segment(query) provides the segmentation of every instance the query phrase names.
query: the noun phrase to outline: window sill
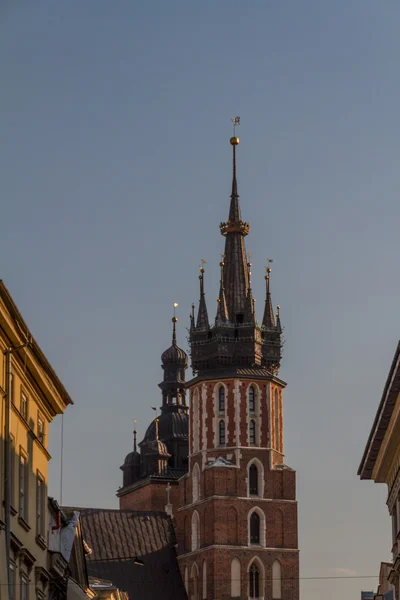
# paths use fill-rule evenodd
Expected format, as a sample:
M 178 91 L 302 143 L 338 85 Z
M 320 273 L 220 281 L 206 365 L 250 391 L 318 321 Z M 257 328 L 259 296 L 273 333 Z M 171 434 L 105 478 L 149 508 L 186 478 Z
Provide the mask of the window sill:
M 17 509 L 15 509 L 11 504 L 10 508 L 10 512 L 12 516 L 14 516 L 18 513 Z
M 19 516 L 18 518 L 18 522 L 25 531 L 29 532 L 31 528 L 28 524 L 23 517 Z
M 45 540 L 42 535 L 37 535 L 35 539 L 36 539 L 36 542 L 44 551 L 47 547 L 47 545 Z

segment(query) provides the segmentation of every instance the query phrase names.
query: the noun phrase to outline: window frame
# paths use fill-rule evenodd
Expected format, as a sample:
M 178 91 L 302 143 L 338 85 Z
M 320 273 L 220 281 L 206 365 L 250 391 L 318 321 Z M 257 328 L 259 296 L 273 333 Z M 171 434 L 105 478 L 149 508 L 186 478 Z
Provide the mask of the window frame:
M 257 546 L 261 544 L 261 519 L 259 514 L 255 510 L 250 516 L 250 545 L 255 545 Z M 257 531 L 255 530 L 257 526 Z
M 256 464 L 253 462 L 250 466 L 248 471 L 249 483 L 249 495 L 254 496 L 258 496 L 259 494 L 259 470 Z M 256 485 L 251 485 L 254 484 L 254 475 L 255 477 L 255 481 Z
M 39 441 L 42 445 L 44 445 L 45 439 L 45 421 L 40 412 L 38 412 L 37 423 L 37 437 Z M 43 424 L 40 428 L 39 424 Z
M 254 561 L 249 570 L 249 598 L 255 600 L 260 598 L 260 569 Z
M 44 521 L 45 517 L 45 482 L 44 478 L 39 471 L 37 471 L 36 478 L 36 508 L 35 512 L 36 532 L 37 537 L 44 538 L 44 533 L 45 525 Z
M 19 459 L 19 499 L 18 512 L 19 518 L 23 520 L 26 524 L 28 522 L 27 518 L 28 508 L 28 491 L 29 487 L 28 482 L 28 458 L 25 452 L 20 448 Z
M 27 423 L 28 420 L 28 403 L 29 399 L 28 396 L 25 391 L 21 385 L 20 404 L 20 413 L 23 418 Z
M 20 573 L 20 600 L 29 600 L 29 580 L 28 576 L 24 573 Z M 25 597 L 23 594 L 23 590 L 25 587 Z
M 256 446 L 256 423 L 255 419 L 251 419 L 249 422 L 249 444 L 252 446 Z
M 218 390 L 218 412 L 221 413 L 225 413 L 226 407 L 226 393 L 225 386 L 221 385 Z
M 218 427 L 219 446 L 225 446 L 226 444 L 226 429 L 225 422 L 222 418 L 219 422 Z
M 10 560 L 9 567 L 9 568 L 11 575 L 11 600 L 15 600 L 16 596 L 16 569 L 16 565 L 14 561 Z
M 248 396 L 248 400 L 249 414 L 254 415 L 256 412 L 256 394 L 254 385 L 250 385 L 249 390 Z

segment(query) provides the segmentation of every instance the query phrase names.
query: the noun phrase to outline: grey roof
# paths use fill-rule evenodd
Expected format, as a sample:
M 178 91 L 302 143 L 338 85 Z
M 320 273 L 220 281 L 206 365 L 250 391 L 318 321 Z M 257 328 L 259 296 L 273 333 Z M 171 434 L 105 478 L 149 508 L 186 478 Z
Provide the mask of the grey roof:
M 259 378 L 266 379 L 277 382 L 282 386 L 285 387 L 286 383 L 271 373 L 268 369 L 260 367 L 238 367 L 228 367 L 224 369 L 209 370 L 207 373 L 197 376 L 185 384 L 189 386 L 198 381 L 205 379 L 210 379 L 212 380 L 226 378 L 224 379 L 239 377 L 245 379 L 255 379 Z
M 128 593 L 130 600 L 151 600 L 155 598 L 162 600 L 187 600 L 186 594 L 178 565 L 175 548 L 176 542 L 174 531 L 170 517 L 165 512 L 80 508 L 76 508 L 80 513 L 83 537 L 93 552 L 87 558 L 88 576 L 109 580 L 120 589 Z M 143 561 L 143 566 L 135 565 L 132 560 L 137 557 Z
M 387 430 L 400 389 L 400 341 L 397 346 L 396 350 L 383 392 L 382 396 L 369 437 L 358 472 L 361 479 L 371 479 L 374 466 L 380 450 L 383 439 Z

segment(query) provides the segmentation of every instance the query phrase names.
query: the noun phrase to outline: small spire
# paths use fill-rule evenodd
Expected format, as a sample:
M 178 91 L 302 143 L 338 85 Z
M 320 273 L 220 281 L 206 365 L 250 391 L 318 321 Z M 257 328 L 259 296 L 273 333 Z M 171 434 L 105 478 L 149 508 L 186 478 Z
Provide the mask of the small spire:
M 196 324 L 197 329 L 208 329 L 209 327 L 208 313 L 207 310 L 204 289 L 204 264 L 206 264 L 206 261 L 202 260 L 201 263 L 199 279 L 200 283 L 200 299 L 198 313 L 197 322 L 197 326 Z
M 280 305 L 277 305 L 276 320 L 276 327 L 278 332 L 281 333 L 282 331 L 281 323 L 280 318 Z
M 190 331 L 194 331 L 195 329 L 195 304 L 193 303 L 191 308 L 192 308 L 190 315 Z
M 240 123 L 240 117 L 236 117 L 232 118 L 234 135 L 230 140 L 233 150 L 233 167 L 232 188 L 230 209 L 229 216 L 229 223 L 241 223 L 241 213 L 240 209 L 238 192 L 237 188 L 236 165 L 236 146 L 239 145 L 239 139 L 236 135 L 236 128 Z
M 229 319 L 226 301 L 223 279 L 223 275 L 224 261 L 225 256 L 223 253 L 221 256 L 221 262 L 219 263 L 220 267 L 221 274 L 220 279 L 220 287 L 219 296 L 217 300 L 218 304 L 217 309 L 216 322 L 218 321 L 223 322 L 227 322 Z
M 268 265 L 266 268 L 266 274 L 265 278 L 266 282 L 266 294 L 265 307 L 262 325 L 266 328 L 270 328 L 275 326 L 274 314 L 272 304 L 270 289 L 270 274 L 272 270 L 269 265 L 273 262 L 272 259 L 268 259 Z
M 159 419 L 158 416 L 155 420 L 155 433 L 156 439 L 158 442 L 159 438 Z
M 175 346 L 177 345 L 176 334 L 176 323 L 178 322 L 178 318 L 176 316 L 176 308 L 178 307 L 178 303 L 174 303 L 173 308 L 174 306 L 174 314 L 172 319 L 173 327 L 172 345 Z
M 252 256 L 250 253 L 248 256 L 249 262 L 247 262 L 248 282 L 248 287 L 245 305 L 244 319 L 244 323 L 255 323 L 254 299 L 252 295 L 251 280 L 251 268 L 252 264 L 250 260 Z
M 137 439 L 136 422 L 137 422 L 135 418 L 134 423 L 134 428 L 133 432 L 134 436 L 134 452 L 138 451 L 137 450 Z

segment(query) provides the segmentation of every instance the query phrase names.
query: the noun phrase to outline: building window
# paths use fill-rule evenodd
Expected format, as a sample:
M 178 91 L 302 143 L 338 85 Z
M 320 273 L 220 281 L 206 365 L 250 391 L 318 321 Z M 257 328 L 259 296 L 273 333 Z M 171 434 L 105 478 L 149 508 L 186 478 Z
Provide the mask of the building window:
M 256 564 L 253 563 L 250 568 L 249 575 L 249 598 L 255 599 L 260 597 L 260 572 Z
M 20 411 L 21 415 L 27 422 L 28 418 L 28 399 L 25 393 L 22 390 L 21 394 Z
M 200 476 L 199 467 L 197 463 L 196 463 L 193 469 L 192 476 L 192 501 L 193 503 L 198 501 L 200 497 Z
M 250 520 L 250 544 L 260 544 L 260 519 L 259 515 L 255 512 L 254 511 L 251 515 Z
M 224 386 L 221 386 L 219 389 L 219 396 L 218 400 L 219 412 L 225 412 L 225 390 Z
M 282 597 L 282 588 L 281 565 L 279 561 L 275 560 L 272 566 L 272 598 L 275 600 L 280 600 Z
M 16 596 L 15 589 L 16 587 L 15 582 L 16 584 L 15 569 L 15 564 L 11 562 L 9 566 L 10 571 L 11 585 L 11 591 L 10 589 L 11 595 L 10 600 L 14 600 Z
M 255 420 L 251 419 L 249 425 L 249 437 L 250 445 L 256 445 L 256 424 Z
M 222 419 L 219 423 L 219 444 L 221 445 L 225 445 L 225 423 Z
M 192 551 L 198 550 L 200 547 L 200 520 L 198 512 L 195 510 L 192 515 Z
M 28 487 L 27 466 L 27 460 L 25 456 L 21 454 L 20 456 L 19 469 L 19 515 L 25 522 L 27 519 L 27 491 Z
M 11 384 L 9 392 L 10 392 L 10 399 L 12 404 L 14 404 L 15 396 L 14 397 L 15 391 L 15 387 L 14 376 L 12 373 L 10 379 L 11 380 Z
M 255 413 L 255 390 L 254 386 L 250 386 L 249 391 L 249 412 L 251 413 Z
M 276 450 L 281 451 L 280 429 L 279 424 L 280 421 L 279 416 L 279 396 L 278 391 L 279 390 L 275 389 L 275 401 L 274 405 L 275 421 L 275 444 Z
M 10 477 L 10 498 L 11 506 L 15 508 L 15 470 L 16 466 L 15 464 L 16 460 L 15 447 L 15 440 L 14 436 L 10 435 L 10 451 L 11 455 L 10 460 L 11 464 Z
M 27 577 L 24 573 L 21 576 L 21 587 L 20 600 L 28 600 L 28 596 L 29 582 Z
M 39 475 L 37 475 L 36 486 L 36 528 L 37 536 L 44 537 L 44 505 L 45 489 L 44 482 L 43 478 Z
M 231 560 L 231 597 L 235 598 L 239 598 L 241 595 L 241 565 L 239 559 L 236 557 Z
M 39 416 L 38 415 L 37 428 L 37 436 L 39 440 L 42 444 L 44 444 L 45 432 L 45 427 L 44 420 Z
M 254 463 L 250 466 L 249 471 L 249 491 L 250 495 L 258 495 L 258 471 L 257 467 Z

